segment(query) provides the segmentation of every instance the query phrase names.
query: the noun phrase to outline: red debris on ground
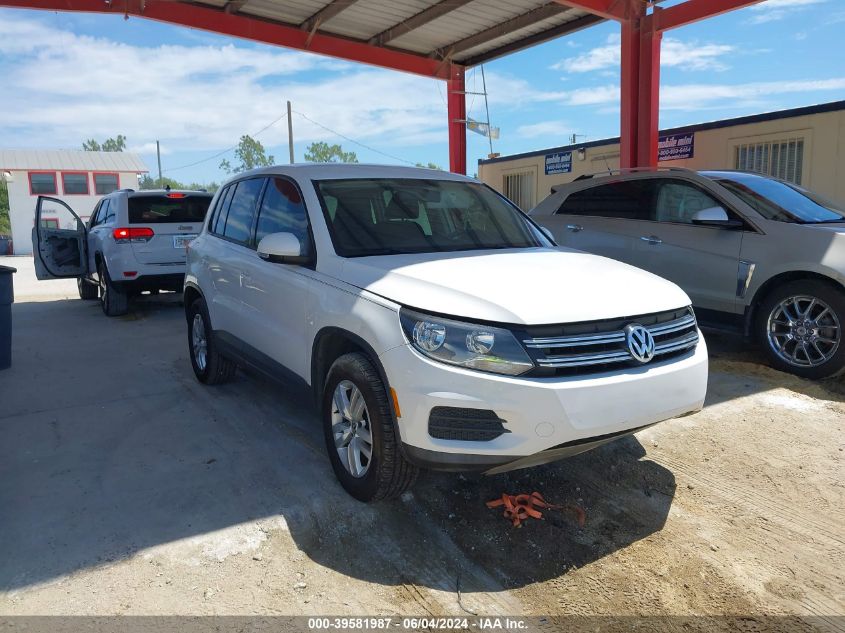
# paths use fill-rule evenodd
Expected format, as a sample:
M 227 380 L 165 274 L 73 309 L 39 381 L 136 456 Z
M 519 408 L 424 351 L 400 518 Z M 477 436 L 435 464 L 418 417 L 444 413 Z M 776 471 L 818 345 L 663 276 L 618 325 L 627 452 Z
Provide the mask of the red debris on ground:
M 583 509 L 574 505 L 560 505 L 548 503 L 538 491 L 530 494 L 524 494 L 510 495 L 505 493 L 499 499 L 495 499 L 486 503 L 488 508 L 504 507 L 503 517 L 511 521 L 514 527 L 521 527 L 522 522 L 529 518 L 542 519 L 542 510 L 568 510 L 574 513 L 580 528 L 585 525 L 586 515 Z

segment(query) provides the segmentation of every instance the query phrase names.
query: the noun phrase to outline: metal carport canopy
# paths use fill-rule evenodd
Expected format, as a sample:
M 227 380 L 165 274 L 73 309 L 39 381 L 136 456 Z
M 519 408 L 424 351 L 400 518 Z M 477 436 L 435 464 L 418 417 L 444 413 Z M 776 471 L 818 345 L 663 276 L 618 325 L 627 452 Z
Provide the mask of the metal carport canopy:
M 0 0 L 0 6 L 48 10 L 106 13 L 137 16 L 444 80 L 448 85 L 450 171 L 466 174 L 465 69 L 613 18 L 622 24 L 621 161 L 623 167 L 656 165 L 660 38 L 663 31 L 762 0 L 689 0 L 663 9 L 645 0 L 175 0 Z

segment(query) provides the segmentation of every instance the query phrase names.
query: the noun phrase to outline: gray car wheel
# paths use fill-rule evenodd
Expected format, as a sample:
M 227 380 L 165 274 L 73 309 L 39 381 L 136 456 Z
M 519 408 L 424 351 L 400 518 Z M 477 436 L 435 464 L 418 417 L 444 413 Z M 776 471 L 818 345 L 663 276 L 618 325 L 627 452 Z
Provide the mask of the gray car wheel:
M 845 344 L 842 339 L 845 322 L 845 293 L 832 285 L 819 280 L 808 279 L 789 282 L 773 291 L 759 307 L 757 325 L 763 346 L 774 366 L 803 377 L 816 379 L 837 375 L 845 369 Z

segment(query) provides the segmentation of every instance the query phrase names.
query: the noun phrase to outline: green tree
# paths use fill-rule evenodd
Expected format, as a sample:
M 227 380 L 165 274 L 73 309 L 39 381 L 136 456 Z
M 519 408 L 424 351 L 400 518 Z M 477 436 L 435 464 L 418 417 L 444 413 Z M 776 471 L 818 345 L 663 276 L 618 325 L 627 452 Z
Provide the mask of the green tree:
M 172 189 L 177 190 L 205 190 L 211 193 L 216 192 L 220 185 L 214 181 L 208 184 L 201 184 L 194 182 L 186 184 L 171 178 L 163 177 L 160 183 L 157 178 L 153 178 L 148 175 L 143 175 L 139 181 L 139 188 L 142 190 L 150 190 L 163 189 L 168 186 Z
M 83 150 L 88 151 L 121 152 L 126 149 L 126 137 L 119 134 L 114 138 L 109 138 L 102 142 L 102 144 L 94 139 L 90 139 L 82 143 Z
M 248 135 L 243 135 L 240 139 L 238 146 L 235 150 L 235 157 L 240 163 L 232 167 L 230 162 L 225 159 L 220 163 L 220 168 L 228 174 L 232 174 L 260 167 L 266 167 L 274 165 L 274 156 L 266 154 L 265 149 L 261 143 Z
M 0 235 L 11 235 L 10 210 L 7 185 L 4 180 L 0 180 Z
M 359 163 L 355 152 L 345 152 L 339 144 L 330 145 L 325 142 L 314 142 L 306 148 L 305 156 L 305 161 L 317 163 Z
M 443 168 L 435 163 L 429 162 L 426 164 L 420 163 L 416 163 L 416 167 L 420 168 L 424 168 L 443 171 Z

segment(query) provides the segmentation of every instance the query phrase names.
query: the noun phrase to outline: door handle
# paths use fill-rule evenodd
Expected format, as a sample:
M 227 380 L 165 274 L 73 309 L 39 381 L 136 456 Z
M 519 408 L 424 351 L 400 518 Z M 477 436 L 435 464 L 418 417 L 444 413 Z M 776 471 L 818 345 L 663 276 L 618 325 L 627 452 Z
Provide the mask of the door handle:
M 662 244 L 663 240 L 656 236 L 652 235 L 650 236 L 641 236 L 640 239 L 650 244 L 655 245 Z
M 566 224 L 566 229 L 570 231 L 575 233 L 579 232 L 583 230 L 583 226 L 576 224 L 568 224 L 567 226 Z

